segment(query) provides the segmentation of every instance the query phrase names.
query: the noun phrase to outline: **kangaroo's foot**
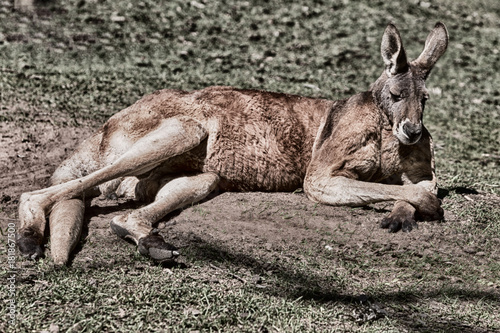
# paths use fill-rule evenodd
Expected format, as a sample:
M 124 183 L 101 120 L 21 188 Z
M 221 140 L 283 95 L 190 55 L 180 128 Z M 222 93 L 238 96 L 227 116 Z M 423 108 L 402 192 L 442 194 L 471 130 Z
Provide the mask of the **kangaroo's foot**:
M 165 242 L 162 236 L 156 234 L 152 234 L 147 236 L 140 239 L 138 245 L 138 251 L 143 255 L 149 257 L 158 262 L 161 262 L 173 260 L 180 255 L 176 247 L 170 244 Z
M 32 228 L 28 227 L 19 231 L 17 239 L 17 244 L 21 253 L 26 257 L 34 260 L 42 258 L 44 256 L 43 245 L 43 235 Z
M 111 229 L 120 237 L 124 239 L 128 239 L 132 241 L 137 245 L 139 253 L 152 259 L 157 262 L 163 262 L 173 260 L 180 255 L 176 247 L 164 241 L 163 237 L 158 234 L 150 227 L 148 227 L 142 223 L 138 223 L 136 219 L 132 218 L 128 215 L 122 215 L 114 218 L 110 224 Z
M 19 214 L 20 224 L 17 237 L 17 244 L 20 251 L 24 256 L 33 259 L 38 259 L 43 257 L 43 251 L 44 233 L 46 222 L 43 201 L 38 196 L 31 193 L 25 193 L 20 197 Z

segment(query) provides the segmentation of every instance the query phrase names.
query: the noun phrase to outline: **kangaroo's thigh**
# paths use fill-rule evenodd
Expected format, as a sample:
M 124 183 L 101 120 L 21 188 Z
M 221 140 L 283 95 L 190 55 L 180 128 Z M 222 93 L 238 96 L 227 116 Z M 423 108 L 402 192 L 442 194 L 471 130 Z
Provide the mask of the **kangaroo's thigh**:
M 73 163 L 77 158 L 62 164 L 53 180 L 55 184 L 49 188 L 23 194 L 20 203 L 19 214 L 21 226 L 19 238 L 28 237 L 27 244 L 32 240 L 39 246 L 45 224 L 45 216 L 57 202 L 81 197 L 87 191 L 116 178 L 141 175 L 153 169 L 170 158 L 190 150 L 199 144 L 207 136 L 207 132 L 199 122 L 187 117 L 164 119 L 156 129 L 147 133 L 134 142 L 131 147 L 113 162 L 86 174 L 86 169 L 73 167 Z M 80 177 L 61 183 L 65 178 L 75 174 L 79 176 L 78 172 L 82 172 Z M 91 160 L 90 165 L 94 166 L 95 161 Z M 63 250 L 69 252 L 70 248 Z M 54 220 L 55 224 L 60 223 Z

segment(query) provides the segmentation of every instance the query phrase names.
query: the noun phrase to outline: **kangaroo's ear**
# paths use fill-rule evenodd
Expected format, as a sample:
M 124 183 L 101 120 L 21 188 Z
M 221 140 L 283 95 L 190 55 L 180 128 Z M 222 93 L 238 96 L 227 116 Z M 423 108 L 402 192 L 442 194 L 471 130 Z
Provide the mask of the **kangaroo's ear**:
M 384 34 L 382 38 L 381 49 L 381 54 L 383 59 L 386 66 L 386 74 L 390 77 L 399 73 L 407 72 L 408 68 L 408 63 L 406 55 L 399 32 L 393 24 L 389 24 L 385 30 Z
M 448 44 L 448 32 L 445 25 L 440 22 L 438 22 L 428 36 L 425 43 L 424 49 L 420 55 L 413 63 L 418 66 L 422 69 L 428 74 L 435 64 L 439 58 L 443 55 L 447 48 Z

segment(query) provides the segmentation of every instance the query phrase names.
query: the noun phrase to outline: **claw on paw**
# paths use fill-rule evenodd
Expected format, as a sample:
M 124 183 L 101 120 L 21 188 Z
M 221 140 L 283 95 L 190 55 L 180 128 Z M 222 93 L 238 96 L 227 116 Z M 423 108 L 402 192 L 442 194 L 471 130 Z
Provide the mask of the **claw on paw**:
M 33 230 L 28 229 L 19 233 L 17 240 L 17 242 L 20 252 L 26 257 L 34 260 L 42 258 L 44 256 L 43 251 L 43 237 Z
M 172 260 L 179 256 L 179 252 L 177 250 L 174 246 L 170 244 L 165 242 L 163 238 L 159 235 L 152 234 L 147 236 L 140 239 L 138 243 L 138 249 L 141 254 L 149 257 L 156 261 L 161 262 L 165 261 Z
M 404 220 L 402 224 L 402 231 L 405 232 L 409 232 L 413 230 L 418 228 L 418 225 L 416 221 L 414 220 Z
M 413 230 L 414 228 L 418 228 L 417 222 L 413 219 L 402 219 L 395 217 L 384 217 L 381 222 L 380 227 L 386 229 L 391 233 L 395 233 L 401 230 L 404 232 L 409 232 Z

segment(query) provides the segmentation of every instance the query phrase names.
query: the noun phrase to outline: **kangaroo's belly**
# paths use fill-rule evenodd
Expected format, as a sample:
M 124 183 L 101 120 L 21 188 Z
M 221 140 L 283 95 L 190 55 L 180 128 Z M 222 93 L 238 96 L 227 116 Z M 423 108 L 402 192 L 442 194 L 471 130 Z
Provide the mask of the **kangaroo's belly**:
M 214 172 L 221 177 L 220 189 L 224 190 L 235 191 L 292 191 L 302 186 L 302 182 L 305 175 L 305 170 L 298 159 L 294 161 L 291 157 L 284 154 L 271 154 L 269 151 L 256 149 L 252 147 L 234 146 L 231 149 L 223 148 L 211 153 L 206 160 L 203 169 L 204 172 Z
M 170 159 L 156 169 L 155 173 L 170 174 L 180 174 L 206 172 L 213 172 L 220 176 L 220 189 L 230 191 L 292 191 L 301 187 L 310 158 L 310 150 L 304 150 L 303 140 L 291 141 L 276 137 L 269 128 L 262 136 L 254 136 L 252 130 L 247 131 L 237 132 L 221 132 L 213 133 L 198 146 L 192 150 Z

